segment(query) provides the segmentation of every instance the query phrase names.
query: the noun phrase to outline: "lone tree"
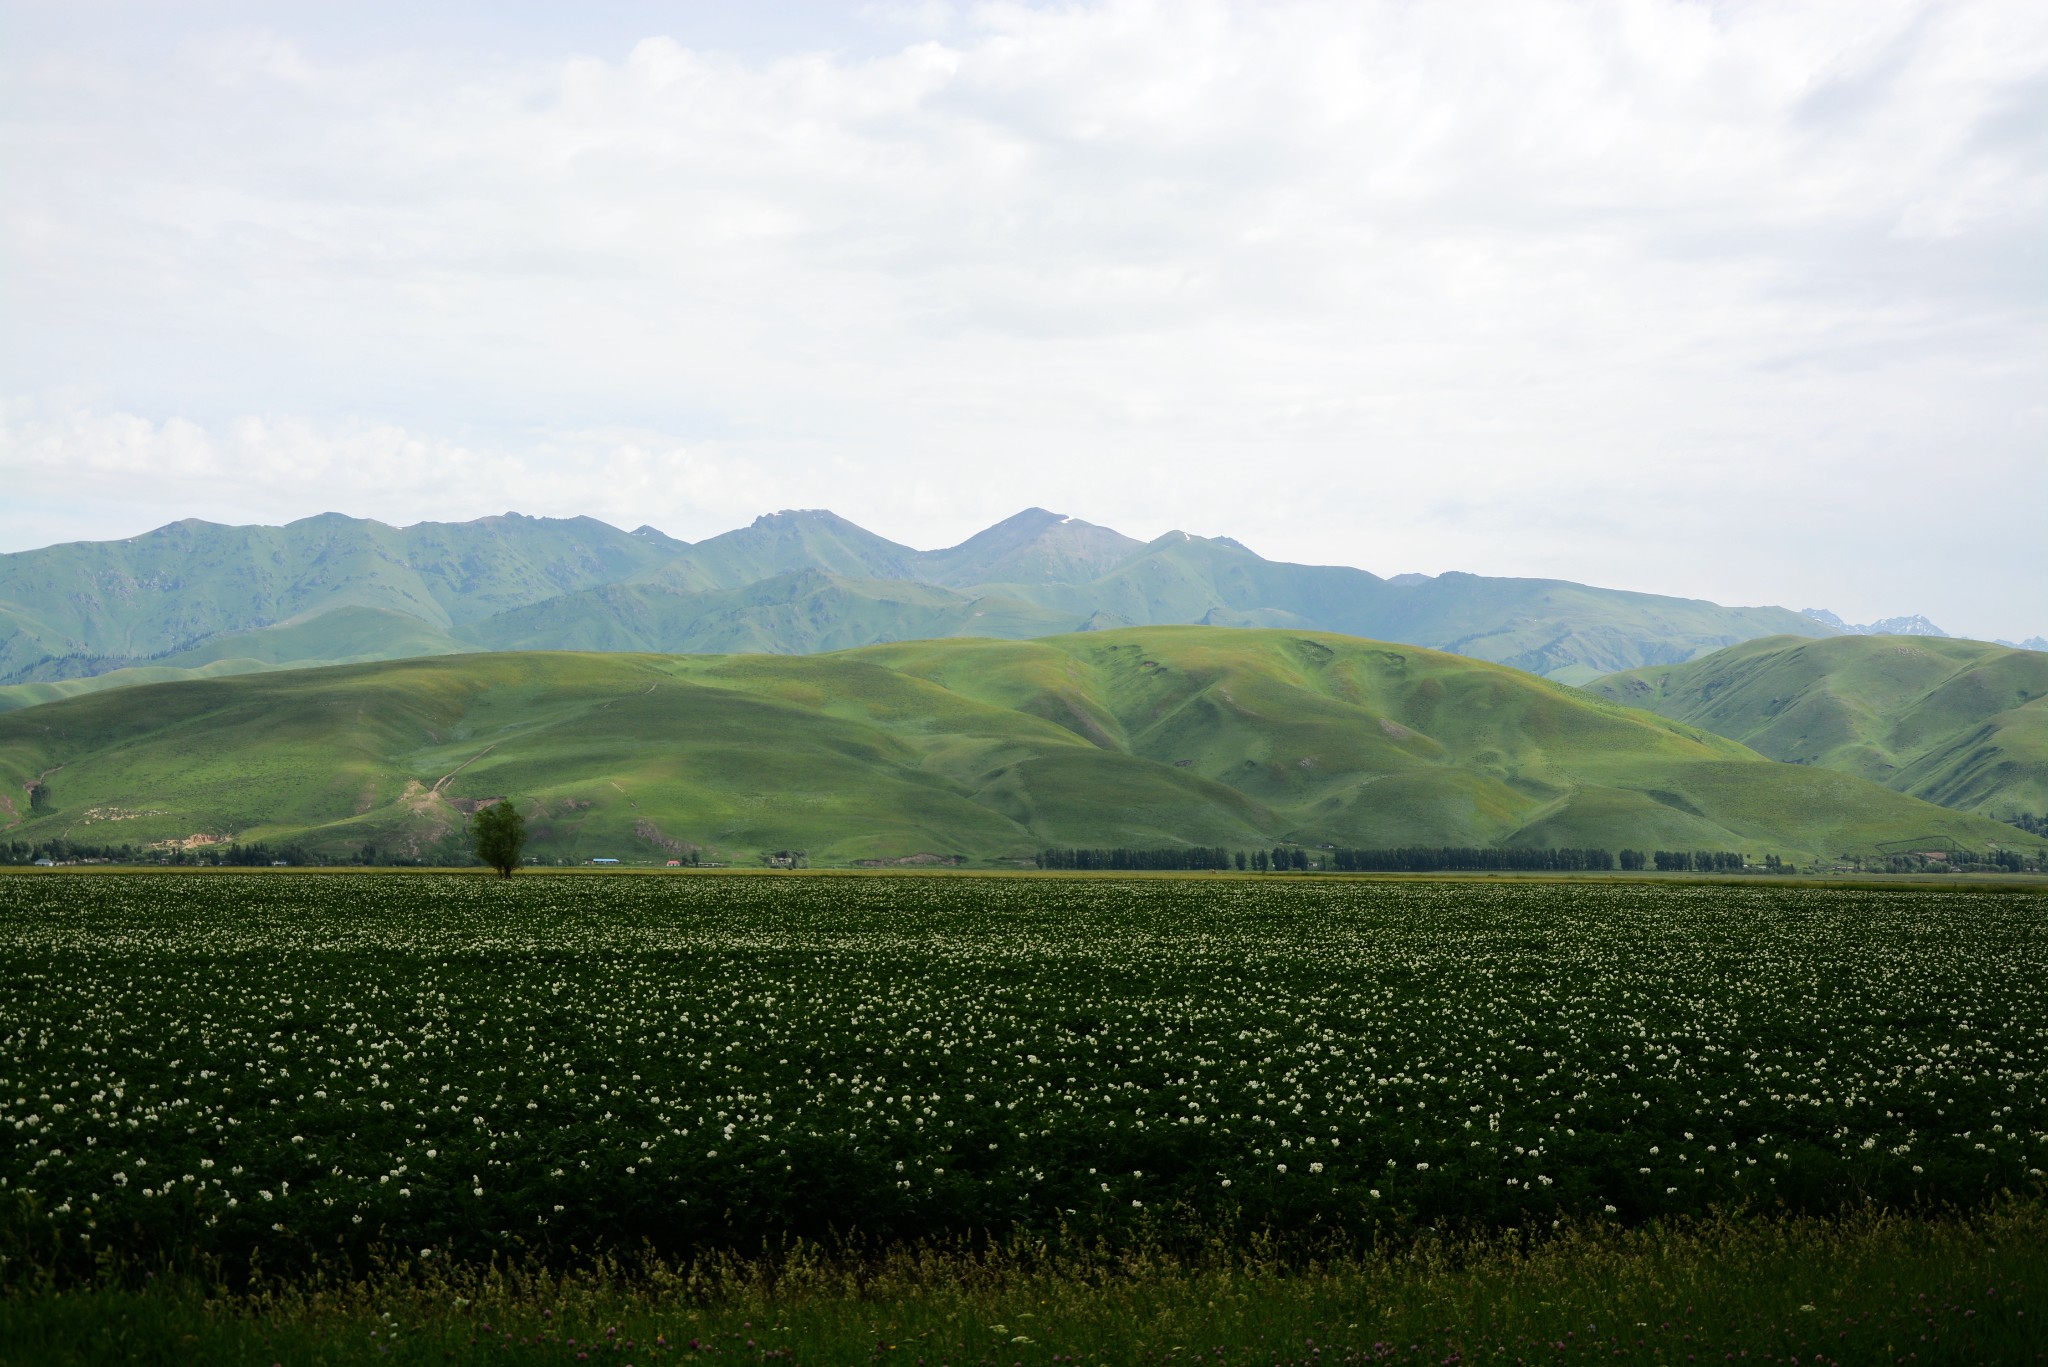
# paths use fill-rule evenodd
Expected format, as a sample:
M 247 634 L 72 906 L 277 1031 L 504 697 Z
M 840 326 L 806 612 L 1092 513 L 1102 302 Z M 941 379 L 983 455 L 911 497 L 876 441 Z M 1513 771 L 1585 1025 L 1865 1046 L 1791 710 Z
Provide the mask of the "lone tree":
M 28 790 L 29 806 L 32 813 L 46 813 L 54 809 L 54 802 L 50 789 L 46 783 L 38 781 L 30 785 Z
M 476 812 L 472 824 L 472 834 L 475 853 L 480 860 L 496 869 L 501 877 L 510 877 L 519 864 L 526 837 L 524 818 L 508 799 L 502 799 Z

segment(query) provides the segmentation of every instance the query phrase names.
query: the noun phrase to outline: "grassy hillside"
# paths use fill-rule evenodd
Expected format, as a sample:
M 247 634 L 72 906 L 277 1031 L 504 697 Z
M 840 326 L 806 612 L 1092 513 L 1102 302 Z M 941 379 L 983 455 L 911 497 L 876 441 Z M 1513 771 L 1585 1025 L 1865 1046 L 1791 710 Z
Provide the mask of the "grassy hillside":
M 1618 673 L 1588 686 L 1601 697 L 1657 712 L 1741 741 L 1771 758 L 1857 775 L 1941 805 L 1998 816 L 2048 813 L 2048 653 L 1943 638 L 1847 636 L 1815 641 L 1774 637 L 1738 645 L 1686 664 Z
M 698 849 L 738 859 L 769 848 L 806 848 L 821 862 L 937 855 L 1023 856 L 1042 844 L 1489 843 L 1741 849 L 1813 859 L 1920 835 L 2031 844 L 2009 828 L 1827 771 L 1774 764 L 1723 738 L 1504 668 L 1441 653 L 1312 633 L 1189 627 L 1086 633 L 1031 642 L 940 640 L 805 657 L 540 653 L 455 656 L 158 684 L 71 698 L 0 715 L 0 820 L 9 837 L 118 843 L 229 836 L 425 854 L 458 834 L 477 801 L 511 795 L 529 812 L 539 853 L 639 857 Z M 31 813 L 25 792 L 43 779 L 56 809 Z
M 457 630 L 474 647 L 502 650 L 617 650 L 663 653 L 816 653 L 893 640 L 964 635 L 1013 638 L 1041 636 L 1071 629 L 1076 622 L 1006 594 L 975 596 L 911 581 L 845 578 L 815 570 L 802 570 L 728 589 L 684 593 L 662 585 L 632 584 L 587 590 L 503 614 Z
M 285 667 L 305 668 L 331 664 L 464 652 L 478 648 L 405 613 L 370 607 L 344 607 L 276 626 L 218 636 L 197 647 L 161 656 L 156 663 L 119 669 L 87 677 L 0 686 L 0 712 L 110 688 L 258 672 Z

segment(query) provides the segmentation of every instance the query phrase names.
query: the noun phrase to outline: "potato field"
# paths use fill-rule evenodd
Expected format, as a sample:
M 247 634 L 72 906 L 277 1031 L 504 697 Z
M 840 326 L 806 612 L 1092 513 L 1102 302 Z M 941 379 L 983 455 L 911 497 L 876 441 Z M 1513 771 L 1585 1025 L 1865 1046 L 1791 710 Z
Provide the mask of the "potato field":
M 756 1249 L 795 1237 L 885 1243 L 1031 1232 L 1091 1239 L 1195 1229 L 1205 1238 L 1413 1236 L 1426 1228 L 1530 1227 L 1732 1209 L 1978 1208 L 2005 1192 L 2040 1194 L 2048 1153 L 2048 897 L 1786 887 L 1304 880 L 751 876 L 256 876 L 20 876 L 0 879 L 0 1182 L 11 1233 L 69 1261 L 199 1252 L 281 1268 L 381 1249 L 461 1261 L 503 1252 L 568 1260 L 600 1250 Z

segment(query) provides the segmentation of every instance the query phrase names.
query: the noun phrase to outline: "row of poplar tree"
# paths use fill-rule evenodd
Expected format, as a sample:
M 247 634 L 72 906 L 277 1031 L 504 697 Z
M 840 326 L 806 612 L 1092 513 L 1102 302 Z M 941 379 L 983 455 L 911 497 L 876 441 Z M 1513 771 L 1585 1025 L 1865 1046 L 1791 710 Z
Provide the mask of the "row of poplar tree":
M 1224 847 L 1180 846 L 1172 847 L 1049 848 L 1039 851 L 1036 860 L 1040 868 L 1078 870 L 1257 871 L 1306 871 L 1312 868 L 1370 872 L 1508 871 L 1634 871 L 1652 867 L 1660 871 L 1693 872 L 1739 871 L 1747 865 L 1744 854 L 1724 851 L 1612 851 L 1596 848 L 1404 847 L 1377 849 L 1339 847 L 1316 852 L 1297 846 L 1234 852 Z M 1776 856 L 1765 856 L 1766 867 L 1778 867 Z

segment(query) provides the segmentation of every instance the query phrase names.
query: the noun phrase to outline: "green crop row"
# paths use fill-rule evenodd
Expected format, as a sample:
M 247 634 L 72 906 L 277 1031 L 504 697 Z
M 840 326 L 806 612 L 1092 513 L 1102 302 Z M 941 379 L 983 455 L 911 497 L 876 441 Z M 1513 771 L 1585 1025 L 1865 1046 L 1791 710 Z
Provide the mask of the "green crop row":
M 501 1253 L 568 1261 L 604 1247 L 677 1255 L 801 1238 L 893 1244 L 1025 1231 L 1068 1242 L 1170 1239 L 1173 1230 L 1361 1241 L 1573 1221 L 1626 1225 L 1720 1209 L 1977 1208 L 2004 1192 L 2039 1194 L 2048 1157 L 2048 898 L 1776 887 L 851 878 L 628 880 L 268 874 L 234 879 L 123 876 L 0 878 L 0 1178 L 16 1268 L 196 1254 L 281 1268 L 390 1250 L 463 1262 Z

